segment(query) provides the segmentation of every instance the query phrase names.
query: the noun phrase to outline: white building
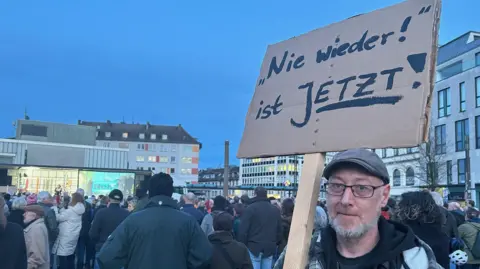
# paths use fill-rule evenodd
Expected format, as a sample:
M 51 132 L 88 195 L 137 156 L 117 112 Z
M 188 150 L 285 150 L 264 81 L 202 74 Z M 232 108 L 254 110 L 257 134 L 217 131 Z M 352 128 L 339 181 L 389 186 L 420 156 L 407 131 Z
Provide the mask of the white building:
M 95 122 L 79 121 L 79 125 L 92 126 L 96 128 L 96 132 L 97 146 L 112 148 L 120 148 L 129 150 L 128 160 L 131 169 L 148 170 L 157 173 L 161 172 L 168 173 L 173 177 L 175 186 L 184 186 L 190 182 L 198 181 L 199 151 L 202 145 L 186 131 L 181 125 L 175 126 L 168 126 L 145 124 L 133 124 L 105 122 Z
M 242 185 L 257 186 L 269 187 L 278 186 L 298 186 L 303 165 L 303 156 L 299 155 L 293 156 L 286 156 L 266 158 L 240 159 L 240 181 Z M 270 194 L 275 194 L 281 196 L 285 196 L 286 194 L 280 191 L 269 191 Z M 249 196 L 253 196 L 253 191 L 245 191 Z

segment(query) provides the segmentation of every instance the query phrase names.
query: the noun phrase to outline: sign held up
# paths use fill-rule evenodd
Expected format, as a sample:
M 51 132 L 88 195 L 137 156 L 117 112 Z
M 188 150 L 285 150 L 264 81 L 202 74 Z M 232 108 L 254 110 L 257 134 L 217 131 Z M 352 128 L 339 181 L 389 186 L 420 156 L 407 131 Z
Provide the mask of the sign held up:
M 363 147 L 375 148 L 416 146 L 427 139 L 430 101 L 434 81 L 440 8 L 440 0 L 410 0 L 394 6 L 351 18 L 269 46 L 262 64 L 254 95 L 246 117 L 245 128 L 237 156 L 241 158 L 339 151 L 350 148 Z

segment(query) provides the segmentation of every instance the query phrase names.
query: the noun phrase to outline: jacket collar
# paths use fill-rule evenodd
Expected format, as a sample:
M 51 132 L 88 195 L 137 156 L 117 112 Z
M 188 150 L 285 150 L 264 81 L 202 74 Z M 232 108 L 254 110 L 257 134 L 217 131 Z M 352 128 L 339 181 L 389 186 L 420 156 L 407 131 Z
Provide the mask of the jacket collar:
M 29 232 L 32 227 L 38 224 L 42 224 L 44 223 L 44 219 L 42 218 L 40 218 L 34 221 L 29 224 L 24 229 L 25 232 Z
M 267 197 L 254 197 L 249 200 L 249 204 L 253 204 L 254 203 L 263 201 L 267 202 L 271 202 L 270 201 Z
M 166 196 L 162 195 L 158 195 L 158 196 L 151 197 L 149 200 L 149 202 L 146 206 L 146 208 L 151 207 L 161 206 L 165 206 L 173 208 L 178 210 L 178 206 L 177 202 L 173 198 Z

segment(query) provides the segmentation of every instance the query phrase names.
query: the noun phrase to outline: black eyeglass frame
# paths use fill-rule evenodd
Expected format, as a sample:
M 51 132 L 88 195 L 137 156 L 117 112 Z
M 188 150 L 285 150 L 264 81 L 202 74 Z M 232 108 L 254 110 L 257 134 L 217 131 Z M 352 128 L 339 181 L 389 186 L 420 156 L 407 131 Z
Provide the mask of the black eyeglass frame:
M 351 190 L 353 195 L 358 198 L 369 198 L 373 197 L 374 194 L 377 189 L 385 186 L 389 184 L 383 183 L 385 184 L 377 186 L 371 185 L 359 184 L 349 185 L 338 183 L 327 183 L 326 182 L 325 187 L 327 194 L 335 196 L 343 196 L 347 188 L 350 188 Z M 373 189 L 370 196 L 357 196 L 353 188 L 357 186 L 370 187 Z M 338 185 L 343 186 L 343 190 L 341 194 L 333 194 L 328 191 L 329 187 L 330 184 L 334 184 Z

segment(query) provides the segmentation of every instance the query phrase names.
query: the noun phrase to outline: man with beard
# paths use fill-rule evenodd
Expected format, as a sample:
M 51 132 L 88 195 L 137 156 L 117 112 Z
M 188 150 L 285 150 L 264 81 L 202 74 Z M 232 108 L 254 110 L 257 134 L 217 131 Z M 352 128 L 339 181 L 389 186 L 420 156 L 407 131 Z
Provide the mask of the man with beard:
M 27 269 L 27 257 L 26 246 L 23 228 L 19 225 L 14 223 L 7 222 L 6 217 L 4 215 L 4 210 L 5 202 L 4 198 L 0 195 L 0 268 L 5 269 Z
M 382 160 L 372 151 L 365 149 L 352 149 L 337 154 L 325 168 L 323 176 L 328 180 L 326 187 L 327 195 L 326 206 L 329 213 L 329 226 L 321 231 L 320 236 L 315 236 L 312 240 L 309 253 L 309 269 L 376 269 L 380 268 L 397 269 L 441 269 L 430 247 L 418 238 L 409 227 L 381 218 L 381 208 L 387 205 L 390 190 L 388 170 Z M 285 250 L 280 257 L 274 268 L 283 268 Z

